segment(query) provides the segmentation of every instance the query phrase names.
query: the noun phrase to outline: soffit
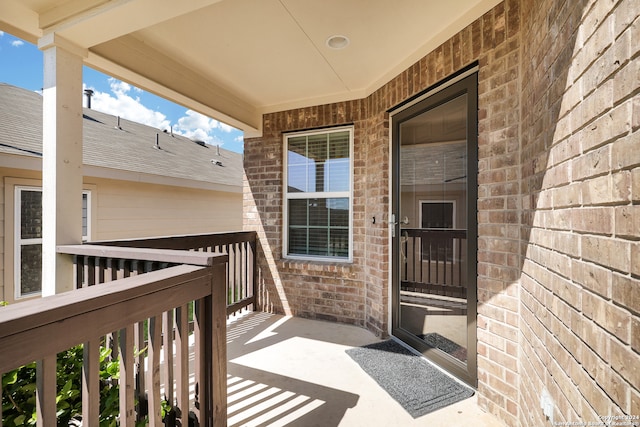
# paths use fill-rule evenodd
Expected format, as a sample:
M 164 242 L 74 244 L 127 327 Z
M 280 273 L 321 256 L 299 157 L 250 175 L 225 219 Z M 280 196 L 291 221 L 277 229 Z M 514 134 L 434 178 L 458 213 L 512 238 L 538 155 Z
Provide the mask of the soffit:
M 0 28 L 20 32 L 19 36 L 35 41 L 46 32 L 51 32 L 87 50 L 88 65 L 169 99 L 248 131 L 259 129 L 261 113 L 365 97 L 497 4 L 497 0 L 401 0 L 391 2 L 386 0 L 185 0 L 4 0 L 0 4 Z M 352 42 L 345 50 L 332 50 L 325 45 L 327 37 L 337 34 L 347 36 Z

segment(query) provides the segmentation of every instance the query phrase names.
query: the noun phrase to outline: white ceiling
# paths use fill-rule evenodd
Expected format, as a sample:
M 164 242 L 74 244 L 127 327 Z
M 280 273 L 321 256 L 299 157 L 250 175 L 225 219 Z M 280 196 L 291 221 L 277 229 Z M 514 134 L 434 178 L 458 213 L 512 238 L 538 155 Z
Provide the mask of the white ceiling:
M 497 0 L 117 0 L 1 0 L 0 5 L 0 29 L 35 43 L 44 35 L 53 33 L 85 50 L 87 65 L 252 133 L 259 132 L 262 113 L 312 105 L 361 98 L 369 94 L 497 4 Z M 344 35 L 350 39 L 350 45 L 341 51 L 328 48 L 326 41 L 331 35 Z

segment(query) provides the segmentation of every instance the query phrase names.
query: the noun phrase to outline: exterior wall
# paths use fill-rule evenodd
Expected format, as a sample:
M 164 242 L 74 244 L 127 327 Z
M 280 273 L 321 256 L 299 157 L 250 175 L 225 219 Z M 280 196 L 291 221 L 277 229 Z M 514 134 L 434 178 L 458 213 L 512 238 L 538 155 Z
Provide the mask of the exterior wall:
M 520 425 L 549 425 L 540 409 L 540 396 L 547 392 L 554 404 L 553 422 L 599 421 L 599 416 L 628 414 L 640 416 L 640 244 L 640 210 L 637 205 L 640 195 L 640 43 L 640 2 L 624 1 L 528 2 L 522 13 L 525 21 L 523 53 L 522 106 L 522 150 L 523 264 L 521 282 Z
M 228 193 L 162 185 L 85 177 L 83 188 L 91 191 L 91 233 L 90 240 L 106 240 L 186 234 L 193 234 L 223 231 L 237 231 L 242 229 L 242 193 Z M 13 303 L 14 252 L 14 197 L 16 185 L 41 186 L 41 175 L 39 171 L 30 171 L 18 169 L 0 168 L 2 195 L 0 199 L 4 209 L 0 210 L 2 241 L 0 248 L 0 270 L 0 299 Z
M 264 136 L 245 141 L 245 228 L 257 230 L 263 255 L 260 259 L 261 304 L 265 310 L 361 325 L 382 336 L 389 331 L 389 236 L 388 231 L 390 146 L 388 109 L 424 91 L 468 64 L 479 63 L 478 216 L 478 404 L 510 425 L 552 425 L 541 410 L 541 396 L 548 395 L 553 403 L 553 421 L 598 421 L 597 415 L 640 414 L 640 281 L 640 211 L 636 206 L 640 197 L 640 80 L 638 1 L 506 0 L 365 99 L 264 115 Z M 282 132 L 351 123 L 355 126 L 354 261 L 350 265 L 282 260 L 283 154 Z
M 97 190 L 94 214 L 94 228 L 92 232 L 92 240 L 105 240 L 185 234 L 193 234 L 223 231 L 235 231 L 242 230 L 242 193 L 229 193 L 142 183 L 136 183 L 103 179 L 85 178 L 85 182 L 96 186 Z

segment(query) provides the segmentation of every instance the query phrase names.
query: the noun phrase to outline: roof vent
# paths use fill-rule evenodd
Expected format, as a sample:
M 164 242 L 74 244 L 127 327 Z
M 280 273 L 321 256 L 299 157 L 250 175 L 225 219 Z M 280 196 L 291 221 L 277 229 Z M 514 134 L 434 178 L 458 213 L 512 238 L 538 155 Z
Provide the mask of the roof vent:
M 94 93 L 94 91 L 90 89 L 85 89 L 84 92 L 85 96 L 86 94 L 87 104 L 87 108 L 90 109 L 91 109 L 91 100 Z
M 161 148 L 159 142 L 159 133 L 156 133 L 155 143 L 154 148 L 160 150 L 161 150 Z
M 205 147 L 206 145 L 205 141 L 201 140 L 194 140 L 192 141 L 199 145 Z
M 217 166 L 224 166 L 222 162 L 223 161 L 213 159 L 212 158 L 211 163 Z
M 121 130 L 122 130 L 121 126 L 120 125 L 120 116 L 117 116 L 117 123 L 115 127 L 116 129 Z

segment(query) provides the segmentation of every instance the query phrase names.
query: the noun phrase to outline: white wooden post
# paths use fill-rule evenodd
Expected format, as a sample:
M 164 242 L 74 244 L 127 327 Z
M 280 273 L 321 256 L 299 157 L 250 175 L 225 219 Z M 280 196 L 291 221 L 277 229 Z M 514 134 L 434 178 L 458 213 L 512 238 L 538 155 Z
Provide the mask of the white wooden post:
M 87 51 L 61 38 L 53 32 L 42 37 L 37 44 L 43 52 L 44 67 L 43 106 L 43 198 L 42 202 L 43 216 L 43 240 L 42 295 L 45 296 L 73 289 L 73 269 L 72 260 L 69 256 L 56 254 L 56 246 L 67 244 L 78 244 L 82 242 L 82 209 L 81 200 L 83 175 L 82 166 L 83 119 L 82 100 L 82 59 Z

